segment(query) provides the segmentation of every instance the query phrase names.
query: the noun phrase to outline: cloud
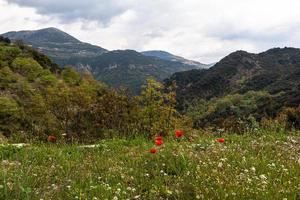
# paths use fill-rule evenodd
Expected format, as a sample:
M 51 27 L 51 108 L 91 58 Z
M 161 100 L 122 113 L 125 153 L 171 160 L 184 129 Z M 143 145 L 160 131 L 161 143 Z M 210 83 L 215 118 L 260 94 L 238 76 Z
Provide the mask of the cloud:
M 35 8 L 38 13 L 42 15 L 52 15 L 57 17 L 64 22 L 70 22 L 78 19 L 89 20 L 95 20 L 105 24 L 109 22 L 113 17 L 122 13 L 126 11 L 126 9 L 130 6 L 133 1 L 127 0 L 121 0 L 123 1 L 115 0 L 67 0 L 63 1 L 59 0 L 42 0 L 44 1 L 36 0 L 10 0 L 7 2 L 14 4 L 22 6 Z
M 54 26 L 67 32 L 81 40 L 102 46 L 109 49 L 127 49 L 146 50 L 159 49 L 168 51 L 177 55 L 205 62 L 215 62 L 235 50 L 244 50 L 252 52 L 260 52 L 269 48 L 289 46 L 300 47 L 300 14 L 298 10 L 300 4 L 300 0 L 184 0 L 180 1 L 168 0 L 66 0 L 0 0 L 0 18 L 0 22 L 3 23 L 2 17 L 11 20 L 0 27 L 0 32 L 7 27 L 17 29 L 36 29 L 48 26 Z

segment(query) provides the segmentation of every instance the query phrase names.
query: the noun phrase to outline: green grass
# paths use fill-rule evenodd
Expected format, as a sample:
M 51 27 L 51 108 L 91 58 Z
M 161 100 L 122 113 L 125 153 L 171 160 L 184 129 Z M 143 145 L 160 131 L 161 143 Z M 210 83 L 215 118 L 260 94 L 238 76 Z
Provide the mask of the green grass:
M 86 199 L 90 200 L 95 199 L 139 199 L 143 200 L 150 199 L 156 200 L 163 199 L 231 199 L 300 199 L 300 137 L 298 133 L 287 135 L 281 135 L 269 134 L 265 136 L 239 136 L 235 135 L 225 136 L 226 142 L 222 144 L 217 143 L 213 136 L 202 136 L 192 141 L 185 139 L 178 141 L 165 139 L 165 145 L 155 154 L 150 154 L 148 149 L 153 147 L 153 142 L 141 139 L 131 140 L 109 140 L 100 142 L 98 148 L 80 148 L 76 145 L 50 144 L 37 144 L 22 148 L 7 146 L 0 147 L 0 199 L 6 200 L 15 199 Z

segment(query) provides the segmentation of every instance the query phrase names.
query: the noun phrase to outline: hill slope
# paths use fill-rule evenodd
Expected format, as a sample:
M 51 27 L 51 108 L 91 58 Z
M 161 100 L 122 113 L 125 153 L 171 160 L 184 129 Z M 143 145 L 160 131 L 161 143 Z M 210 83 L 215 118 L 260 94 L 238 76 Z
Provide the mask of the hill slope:
M 276 99 L 281 105 L 294 106 L 298 105 L 300 101 L 300 49 L 292 48 L 275 48 L 259 54 L 254 54 L 243 51 L 237 51 L 227 56 L 208 70 L 195 70 L 176 73 L 170 79 L 166 80 L 167 85 L 172 81 L 176 81 L 178 87 L 177 90 L 178 99 L 182 107 L 184 102 L 190 102 L 196 99 L 210 99 L 214 97 L 218 97 L 230 94 L 238 93 L 242 94 L 252 90 L 256 91 L 265 90 L 272 94 L 277 95 Z
M 135 51 L 131 50 L 117 50 L 113 51 L 107 52 L 99 56 L 92 58 L 79 59 L 73 58 L 66 60 L 64 64 L 68 64 L 75 65 L 81 62 L 83 66 L 85 62 L 86 63 L 90 63 L 88 65 L 90 71 L 94 76 L 98 80 L 100 80 L 112 86 L 117 87 L 123 86 L 129 88 L 134 94 L 138 94 L 142 85 L 145 84 L 147 78 L 151 77 L 161 81 L 167 78 L 172 74 L 179 71 L 183 71 L 192 69 L 195 67 L 188 65 L 183 65 L 182 63 L 164 60 L 154 57 L 149 57 Z

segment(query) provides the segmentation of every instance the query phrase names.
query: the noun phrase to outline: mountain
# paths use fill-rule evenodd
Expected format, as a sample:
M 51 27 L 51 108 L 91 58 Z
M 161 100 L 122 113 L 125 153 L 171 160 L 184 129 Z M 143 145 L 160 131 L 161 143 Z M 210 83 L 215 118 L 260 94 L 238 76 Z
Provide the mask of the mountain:
M 211 66 L 206 64 L 205 64 L 195 61 L 186 59 L 182 57 L 174 55 L 168 52 L 164 51 L 156 50 L 152 50 L 154 51 L 146 51 L 140 52 L 144 55 L 148 56 L 157 57 L 164 60 L 178 62 L 182 63 L 182 64 L 194 66 L 198 68 L 208 68 Z
M 132 93 L 137 94 L 139 93 L 141 86 L 145 83 L 147 78 L 151 77 L 161 81 L 167 78 L 172 74 L 179 71 L 183 71 L 193 69 L 194 67 L 189 65 L 185 65 L 179 62 L 169 61 L 154 57 L 149 57 L 142 54 L 133 50 L 116 50 L 104 53 L 100 56 L 92 58 L 79 59 L 73 58 L 69 60 L 65 60 L 65 64 L 78 65 L 78 63 L 88 63 L 90 72 L 92 73 L 97 80 L 100 80 L 112 86 L 117 87 L 123 86 L 129 88 Z
M 60 65 L 62 60 L 72 58 L 70 57 L 79 58 L 93 57 L 98 56 L 107 51 L 107 50 L 97 46 L 86 43 L 80 41 L 68 34 L 55 28 L 47 28 L 39 30 L 31 31 L 26 31 L 10 32 L 3 34 L 3 36 L 10 39 L 14 41 L 17 40 L 21 40 L 30 45 L 34 48 L 47 55 Z
M 99 80 L 116 87 L 123 86 L 128 87 L 134 94 L 138 94 L 142 85 L 143 85 L 148 77 L 152 77 L 160 81 L 171 76 L 171 75 L 176 72 L 189 70 L 205 66 L 200 63 L 183 59 L 172 55 L 175 59 L 165 59 L 155 56 L 149 56 L 130 50 L 107 51 L 106 49 L 86 43 L 80 41 L 68 34 L 55 28 L 48 28 L 34 31 L 29 31 L 9 32 L 2 35 L 3 36 L 12 40 L 12 41 L 21 40 L 48 56 L 55 62 L 61 66 L 72 65 L 77 70 L 91 73 Z
M 177 96 L 180 107 L 183 110 L 185 103 L 198 99 L 204 99 L 208 100 L 217 97 L 221 97 L 230 94 L 243 94 L 249 91 L 266 91 L 273 95 L 276 101 L 282 106 L 297 106 L 300 102 L 300 49 L 292 48 L 274 48 L 262 53 L 256 54 L 240 51 L 235 52 L 227 56 L 210 68 L 211 69 L 194 70 L 176 73 L 169 79 L 165 80 L 166 84 L 170 84 L 174 80 L 177 84 Z

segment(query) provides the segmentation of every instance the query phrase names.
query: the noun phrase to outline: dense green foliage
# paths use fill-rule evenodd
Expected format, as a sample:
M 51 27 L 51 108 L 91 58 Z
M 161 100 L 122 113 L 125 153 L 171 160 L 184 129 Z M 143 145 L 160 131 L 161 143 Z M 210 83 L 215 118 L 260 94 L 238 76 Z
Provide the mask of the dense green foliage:
M 238 94 L 230 95 L 220 98 L 215 98 L 209 101 L 201 100 L 191 105 L 188 109 L 187 114 L 193 119 L 195 127 L 207 127 L 212 125 L 216 125 L 220 128 L 232 129 L 229 131 L 237 131 L 241 133 L 245 131 L 241 129 L 248 127 L 243 124 L 239 124 L 248 122 L 251 123 L 258 121 L 265 117 L 275 117 L 276 110 L 275 112 L 276 105 L 271 95 L 266 92 L 257 92 L 251 91 L 243 95 Z
M 180 118 L 175 109 L 175 97 L 174 92 L 170 89 L 165 90 L 162 84 L 149 80 L 140 97 L 132 97 L 124 90 L 117 91 L 95 80 L 90 75 L 82 75 L 67 67 L 62 71 L 57 68 L 57 66 L 43 56 L 31 49 L 25 46 L 20 47 L 2 43 L 0 45 L 0 86 L 1 90 L 0 107 L 0 113 L 1 117 L 0 126 L 0 134 L 4 135 L 15 141 L 25 141 L 31 139 L 38 139 L 45 140 L 48 135 L 55 135 L 58 137 L 65 135 L 67 140 L 87 140 L 97 138 L 126 137 L 135 137 L 138 133 L 150 137 L 160 131 L 167 132 L 174 129 L 176 125 L 181 123 Z

